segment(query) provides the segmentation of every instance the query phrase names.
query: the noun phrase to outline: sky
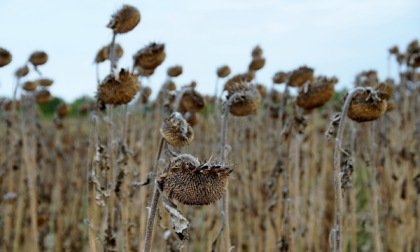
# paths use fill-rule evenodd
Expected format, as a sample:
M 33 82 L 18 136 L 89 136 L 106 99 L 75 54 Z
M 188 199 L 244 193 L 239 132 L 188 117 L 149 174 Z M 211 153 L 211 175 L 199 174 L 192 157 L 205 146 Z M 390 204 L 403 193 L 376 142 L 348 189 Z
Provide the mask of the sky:
M 178 64 L 183 66 L 184 73 L 173 80 L 180 86 L 196 80 L 198 90 L 205 94 L 213 94 L 217 67 L 226 64 L 230 66 L 233 74 L 245 72 L 251 60 L 251 51 L 257 44 L 263 49 L 267 65 L 255 75 L 258 82 L 270 87 L 275 72 L 292 70 L 303 65 L 314 67 L 316 75 L 338 76 L 339 82 L 337 89 L 351 86 L 355 75 L 361 71 L 373 69 L 378 71 L 380 79 L 384 80 L 387 76 L 388 49 L 395 44 L 404 50 L 410 41 L 420 38 L 420 0 L 414 0 L 226 0 L 199 1 L 187 0 L 133 1 L 107 0 L 0 0 L 0 46 L 10 51 L 14 60 L 7 66 L 0 68 L 0 97 L 11 96 L 15 85 L 14 72 L 25 63 L 33 51 L 42 50 L 48 53 L 49 61 L 39 68 L 43 75 L 56 81 L 49 91 L 69 102 L 83 95 L 94 96 L 96 89 L 96 72 L 93 60 L 98 50 L 111 41 L 112 31 L 106 27 L 113 13 L 124 4 L 131 4 L 141 11 L 141 21 L 133 31 L 117 36 L 117 43 L 121 44 L 124 50 L 123 58 L 119 61 L 119 67 L 131 67 L 132 55 L 149 43 L 155 41 L 165 44 L 167 57 L 162 65 L 157 68 L 154 75 L 143 83 L 151 87 L 155 94 L 166 78 L 166 68 Z M 109 62 L 100 65 L 100 74 L 103 79 L 109 72 Z M 22 81 L 35 79 L 39 76 L 33 71 Z M 390 76 L 395 77 L 397 73 L 397 65 L 393 62 Z

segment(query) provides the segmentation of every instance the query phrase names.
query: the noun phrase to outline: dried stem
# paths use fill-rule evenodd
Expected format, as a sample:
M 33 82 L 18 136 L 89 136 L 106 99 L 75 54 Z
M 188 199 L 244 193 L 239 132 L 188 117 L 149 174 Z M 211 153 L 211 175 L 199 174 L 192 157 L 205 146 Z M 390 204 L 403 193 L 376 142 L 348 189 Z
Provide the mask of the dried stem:
M 117 67 L 116 63 L 115 50 L 115 43 L 116 33 L 113 33 L 113 35 L 110 47 L 110 63 L 111 63 L 110 67 L 111 71 Z
M 366 89 L 362 87 L 358 87 L 350 91 L 343 106 L 341 114 L 341 118 L 339 124 L 335 143 L 334 156 L 334 182 L 335 204 L 335 224 L 333 229 L 334 247 L 334 252 L 342 252 L 342 247 L 343 245 L 341 241 L 342 237 L 342 215 L 341 217 L 342 209 L 342 205 L 343 197 L 342 199 L 341 176 L 341 145 L 343 136 L 344 128 L 344 124 L 347 112 L 351 101 L 354 95 L 365 90 Z
M 96 133 L 96 127 L 97 121 L 95 115 L 91 115 L 91 121 L 89 141 L 89 151 L 88 158 L 87 171 L 88 185 L 87 183 L 88 191 L 88 199 L 89 211 L 88 215 L 89 223 L 88 233 L 90 249 L 91 252 L 97 252 L 96 245 L 96 232 L 94 231 L 96 227 L 95 208 L 95 185 L 92 180 L 94 179 L 95 175 L 95 170 L 93 165 L 95 152 L 96 141 L 95 137 Z
M 157 184 L 155 183 L 154 191 L 149 214 L 146 229 L 145 241 L 145 245 L 144 252 L 150 252 L 152 248 L 154 222 L 156 215 L 157 207 L 160 195 L 159 189 L 157 188 Z M 161 138 L 155 160 L 152 173 L 156 176 L 157 165 L 164 145 L 166 141 L 162 138 Z M 156 179 L 152 179 L 153 182 Z

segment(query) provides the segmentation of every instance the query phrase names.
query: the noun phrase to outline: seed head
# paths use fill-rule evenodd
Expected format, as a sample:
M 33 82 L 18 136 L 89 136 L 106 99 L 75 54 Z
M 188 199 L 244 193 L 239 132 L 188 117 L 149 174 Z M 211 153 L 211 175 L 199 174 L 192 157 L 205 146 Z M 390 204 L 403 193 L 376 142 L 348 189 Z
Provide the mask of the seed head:
M 135 96 L 140 87 L 140 84 L 136 77 L 128 72 L 129 71 L 122 68 L 116 78 L 112 73 L 106 77 L 99 87 L 97 97 L 99 102 L 101 103 L 117 105 L 126 104 L 132 100 Z
M 225 65 L 220 67 L 217 69 L 217 74 L 219 78 L 223 78 L 228 76 L 231 72 L 231 68 L 230 70 L 229 66 Z
M 251 54 L 253 58 L 257 58 L 262 57 L 263 52 L 262 48 L 258 45 L 255 47 L 253 48 L 255 49 L 253 49 Z
M 25 65 L 22 67 L 17 69 L 15 73 L 15 76 L 19 78 L 26 76 L 29 72 L 29 69 L 27 65 Z
M 143 104 L 147 103 L 150 96 L 152 92 L 152 91 L 150 87 L 145 87 L 141 89 L 140 94 L 141 94 L 140 98 L 140 102 Z
M 233 90 L 237 90 L 241 84 L 242 85 L 243 83 L 247 83 L 253 80 L 255 76 L 256 75 L 252 72 L 247 72 L 249 73 L 239 74 L 238 74 L 230 78 L 224 85 L 224 90 L 228 90 L 226 91 Z
M 254 85 L 247 83 L 243 83 L 237 87 L 239 88 L 233 90 L 229 90 L 227 98 L 228 100 L 232 95 L 236 94 L 236 98 L 235 98 L 230 106 L 230 110 L 229 110 L 232 115 L 239 116 L 246 116 L 250 115 L 255 114 L 261 101 L 261 96 L 257 89 Z
M 144 69 L 154 69 L 159 66 L 163 62 L 166 57 L 165 49 L 165 45 L 152 42 L 144 48 L 138 51 L 133 57 L 134 62 L 135 66 L 139 66 Z
M 193 89 L 191 89 L 184 94 L 181 100 L 180 106 L 180 110 L 183 111 L 198 112 L 202 111 L 205 105 L 204 99 L 202 95 Z
M 367 88 L 365 92 L 357 93 L 353 98 L 350 104 L 347 116 L 351 119 L 358 122 L 364 122 L 376 120 L 382 116 L 385 112 L 387 108 L 387 100 L 380 98 L 377 91 L 371 88 Z
M 254 57 L 249 66 L 249 71 L 257 71 L 264 67 L 265 63 L 265 58 L 261 57 Z
M 267 94 L 267 91 L 265 86 L 261 84 L 257 84 L 255 85 L 262 98 L 265 98 Z
M 121 34 L 126 33 L 134 29 L 140 21 L 141 17 L 140 13 L 137 8 L 134 7 L 129 5 L 122 5 L 124 6 L 113 15 L 112 16 L 111 20 L 107 26 L 109 28 L 113 30 L 115 34 Z
M 189 112 L 189 111 L 185 113 L 184 117 L 185 119 L 191 127 L 193 127 L 199 123 L 200 122 L 200 118 L 199 114 L 194 112 Z
M 2 67 L 8 65 L 12 60 L 12 56 L 10 52 L 5 49 L 0 47 L 0 67 Z
M 274 103 L 278 103 L 280 102 L 282 98 L 282 94 L 278 91 L 276 89 L 272 89 L 270 93 L 270 98 L 273 104 Z
M 22 87 L 24 90 L 30 92 L 36 90 L 37 86 L 38 86 L 37 82 L 29 81 L 28 81 L 24 83 Z
M 110 55 L 110 45 L 109 45 L 101 48 L 98 52 L 95 58 L 95 63 L 99 63 L 104 62 L 104 61 L 109 59 Z M 124 51 L 120 44 L 115 44 L 115 56 L 116 60 L 118 60 L 123 56 L 124 52 Z
M 334 85 L 339 81 L 335 78 L 319 77 L 309 83 L 304 85 L 299 88 L 299 93 L 296 101 L 298 106 L 307 110 L 310 110 L 321 106 L 331 100 L 334 95 Z
M 389 51 L 390 54 L 398 55 L 399 54 L 399 50 L 398 46 L 394 46 L 390 48 Z
M 41 65 L 45 64 L 48 60 L 48 56 L 45 52 L 41 51 L 36 51 L 30 55 L 29 61 L 35 66 Z
M 39 79 L 35 82 L 40 86 L 47 87 L 52 85 L 53 84 L 53 80 L 45 78 L 40 78 L 42 79 Z
M 51 93 L 47 90 L 46 89 L 42 89 L 42 90 L 36 92 L 35 95 L 36 102 L 40 104 L 46 103 L 50 101 L 51 101 L 52 97 Z
M 165 193 L 167 193 L 169 198 L 178 200 L 180 202 L 187 205 L 208 205 L 216 202 L 225 194 L 228 184 L 229 177 L 232 169 L 224 163 L 200 163 L 197 158 L 187 154 L 181 154 L 171 160 L 168 171 L 159 176 L 158 181 Z
M 185 146 L 190 144 L 194 137 L 194 133 L 192 128 L 183 117 L 179 112 L 175 112 L 170 115 L 172 116 L 165 118 L 161 125 L 160 130 L 162 136 L 169 144 L 173 146 L 180 147 Z
M 71 107 L 68 105 L 64 103 L 62 103 L 58 105 L 55 112 L 56 116 L 61 119 L 68 115 L 71 111 Z
M 273 83 L 277 84 L 281 84 L 286 82 L 289 75 L 288 73 L 281 71 L 280 71 L 276 73 L 275 74 L 273 77 Z
M 295 70 L 291 73 L 289 78 L 288 81 L 288 85 L 294 87 L 298 87 L 302 85 L 309 80 L 313 78 L 314 72 L 315 71 L 311 68 L 304 66 Z
M 182 74 L 183 70 L 182 66 L 178 65 L 168 68 L 167 72 L 168 76 L 172 77 L 176 77 Z

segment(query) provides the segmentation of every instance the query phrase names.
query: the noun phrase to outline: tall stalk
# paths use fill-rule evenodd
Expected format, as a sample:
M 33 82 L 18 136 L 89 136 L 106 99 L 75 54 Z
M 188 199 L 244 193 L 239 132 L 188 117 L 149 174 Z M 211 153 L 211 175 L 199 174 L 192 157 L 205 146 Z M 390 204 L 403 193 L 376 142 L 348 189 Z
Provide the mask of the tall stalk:
M 97 121 L 95 115 L 91 115 L 91 121 L 89 141 L 89 150 L 87 167 L 88 189 L 88 200 L 89 210 L 88 214 L 89 224 L 88 230 L 89 246 L 91 252 L 97 252 L 96 245 L 96 235 L 95 231 L 96 226 L 95 209 L 95 185 L 93 181 L 96 175 L 95 174 L 94 164 L 95 148 L 97 143 L 95 138 L 96 132 L 96 127 Z
M 335 141 L 334 156 L 334 182 L 335 204 L 335 223 L 334 227 L 332 231 L 333 235 L 334 252 L 342 252 L 343 242 L 341 241 L 342 237 L 342 206 L 343 202 L 341 182 L 341 147 L 344 129 L 346 115 L 351 101 L 356 94 L 365 90 L 365 88 L 361 87 L 357 87 L 349 92 L 342 109 L 341 116 Z

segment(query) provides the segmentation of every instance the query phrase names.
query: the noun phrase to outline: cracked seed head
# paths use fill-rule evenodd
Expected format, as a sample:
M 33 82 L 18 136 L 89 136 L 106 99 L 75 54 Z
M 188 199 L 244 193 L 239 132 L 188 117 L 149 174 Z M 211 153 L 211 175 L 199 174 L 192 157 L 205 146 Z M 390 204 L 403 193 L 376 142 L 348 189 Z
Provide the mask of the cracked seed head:
M 115 34 L 121 34 L 126 33 L 134 29 L 140 21 L 141 17 L 140 13 L 137 8 L 134 7 L 129 5 L 123 5 L 123 7 L 114 14 L 113 14 L 111 19 L 108 25 L 106 26 L 111 29 L 112 29 Z
M 178 200 L 180 202 L 187 205 L 208 205 L 216 202 L 224 195 L 227 189 L 230 174 L 233 169 L 224 163 L 200 163 L 198 159 L 188 154 L 181 154 L 171 160 L 168 171 L 159 176 L 158 181 L 165 193 L 167 193 L 169 198 Z
M 174 112 L 167 118 L 163 121 L 161 125 L 160 130 L 162 136 L 170 145 L 178 147 L 186 146 L 190 144 L 194 137 L 194 132 L 192 128 L 183 117 L 179 112 Z
M 2 67 L 8 65 L 12 60 L 12 56 L 10 52 L 5 49 L 0 47 L 0 67 Z
M 99 103 L 111 104 L 116 105 L 126 104 L 130 102 L 135 96 L 140 87 L 140 83 L 136 77 L 128 72 L 128 70 L 121 69 L 117 77 L 111 74 L 106 77 L 99 87 L 97 97 Z

